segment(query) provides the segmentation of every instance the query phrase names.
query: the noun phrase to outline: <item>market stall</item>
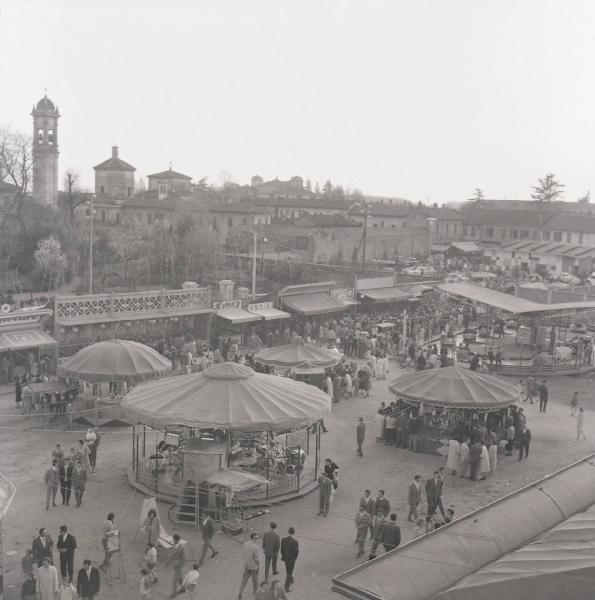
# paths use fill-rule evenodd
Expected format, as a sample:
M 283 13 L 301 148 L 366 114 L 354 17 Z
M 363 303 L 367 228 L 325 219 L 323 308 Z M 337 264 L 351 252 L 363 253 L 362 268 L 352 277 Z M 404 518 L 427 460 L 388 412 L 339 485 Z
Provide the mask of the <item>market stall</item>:
M 468 429 L 475 425 L 498 427 L 508 412 L 508 408 L 519 400 L 520 389 L 508 380 L 498 376 L 478 372 L 456 365 L 450 367 L 420 371 L 400 377 L 389 384 L 389 390 L 396 395 L 400 409 L 408 412 L 410 419 L 414 420 L 419 439 L 419 446 L 424 452 L 433 453 L 442 445 L 441 440 L 451 436 L 456 427 Z
M 258 373 L 245 366 L 234 363 L 221 363 L 199 373 L 168 378 L 138 386 L 126 396 L 122 405 L 130 417 L 138 421 L 133 430 L 132 468 L 129 473 L 132 485 L 150 490 L 157 496 L 174 501 L 194 489 L 197 495 L 208 477 L 229 467 L 262 477 L 266 481 L 255 489 L 236 495 L 237 503 L 256 502 L 268 498 L 297 493 L 316 481 L 320 455 L 320 435 L 311 427 L 330 412 L 330 399 L 325 393 L 313 386 L 288 378 Z M 155 467 L 155 453 L 163 454 L 161 469 Z

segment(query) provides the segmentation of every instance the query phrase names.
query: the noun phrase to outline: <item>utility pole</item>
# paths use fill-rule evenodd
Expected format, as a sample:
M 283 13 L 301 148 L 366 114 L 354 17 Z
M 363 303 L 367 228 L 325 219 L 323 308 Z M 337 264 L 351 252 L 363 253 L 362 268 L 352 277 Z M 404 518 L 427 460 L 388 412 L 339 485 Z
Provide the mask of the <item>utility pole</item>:
M 256 300 L 256 264 L 257 242 L 257 233 L 253 229 L 252 233 L 253 237 L 253 246 L 252 269 L 252 301 L 255 302 Z
M 89 295 L 93 295 L 93 226 L 94 204 L 94 194 L 92 194 L 90 201 L 90 228 L 89 251 Z
M 362 244 L 363 242 L 362 257 L 362 274 L 365 274 L 366 251 L 367 231 L 367 225 L 370 205 L 364 202 L 364 226 L 363 237 Z

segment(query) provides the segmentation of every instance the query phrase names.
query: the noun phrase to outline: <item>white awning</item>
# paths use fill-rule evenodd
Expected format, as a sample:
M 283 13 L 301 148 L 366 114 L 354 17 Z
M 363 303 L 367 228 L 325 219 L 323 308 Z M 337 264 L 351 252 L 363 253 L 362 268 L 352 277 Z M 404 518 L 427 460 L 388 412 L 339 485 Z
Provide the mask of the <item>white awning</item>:
M 240 308 L 231 307 L 216 311 L 217 316 L 227 320 L 234 324 L 238 324 L 261 321 L 262 317 L 258 315 Z
M 265 320 L 265 321 L 283 319 L 291 317 L 290 313 L 273 308 L 255 308 L 250 310 L 250 312 Z

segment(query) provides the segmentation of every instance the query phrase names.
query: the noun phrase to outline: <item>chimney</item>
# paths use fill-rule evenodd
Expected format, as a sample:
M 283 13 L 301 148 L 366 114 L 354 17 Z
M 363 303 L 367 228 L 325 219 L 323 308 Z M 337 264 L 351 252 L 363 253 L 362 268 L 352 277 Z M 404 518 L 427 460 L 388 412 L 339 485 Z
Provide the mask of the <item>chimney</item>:
M 436 209 L 438 208 L 438 203 L 433 203 L 433 208 Z
M 112 158 L 114 159 L 118 159 L 118 146 L 112 146 Z

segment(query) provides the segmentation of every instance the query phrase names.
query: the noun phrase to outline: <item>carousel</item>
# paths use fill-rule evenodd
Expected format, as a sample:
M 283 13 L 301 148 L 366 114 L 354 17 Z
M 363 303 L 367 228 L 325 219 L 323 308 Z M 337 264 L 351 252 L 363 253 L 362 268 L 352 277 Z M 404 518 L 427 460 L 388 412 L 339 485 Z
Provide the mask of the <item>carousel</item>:
M 83 348 L 60 364 L 58 368 L 58 373 L 66 383 L 76 380 L 92 385 L 92 400 L 88 407 L 79 401 L 77 409 L 89 424 L 102 425 L 121 417 L 119 409 L 122 397 L 129 388 L 143 381 L 157 378 L 172 371 L 172 363 L 155 350 L 143 344 L 134 341 L 117 339 L 95 343 Z M 109 394 L 102 395 L 103 384 L 109 384 Z M 91 422 L 90 415 L 95 411 L 95 423 Z
M 456 365 L 444 368 L 425 370 L 403 376 L 389 384 L 389 390 L 396 395 L 398 410 L 407 415 L 410 423 L 409 430 L 416 434 L 418 449 L 428 453 L 435 453 L 443 444 L 443 440 L 447 440 L 459 432 L 463 433 L 477 427 L 487 427 L 494 431 L 502 428 L 512 405 L 519 401 L 520 388 L 503 377 L 478 372 Z
M 278 347 L 273 347 L 264 349 L 255 354 L 254 359 L 257 364 L 287 372 L 296 380 L 305 382 L 322 388 L 325 370 L 334 366 L 340 362 L 342 355 L 333 349 L 329 349 L 305 343 L 302 337 L 297 337 L 288 344 Z
M 132 447 L 132 465 L 128 475 L 132 485 L 150 494 L 175 503 L 180 507 L 190 506 L 196 517 L 205 509 L 219 511 L 247 505 L 266 505 L 274 498 L 278 500 L 296 496 L 315 487 L 320 461 L 320 432 L 316 424 L 330 412 L 330 399 L 325 393 L 313 386 L 287 378 L 258 373 L 243 365 L 228 362 L 219 364 L 199 373 L 172 377 L 138 386 L 125 397 L 122 404 L 129 417 L 134 420 Z M 243 482 L 243 487 L 222 485 L 221 478 Z

